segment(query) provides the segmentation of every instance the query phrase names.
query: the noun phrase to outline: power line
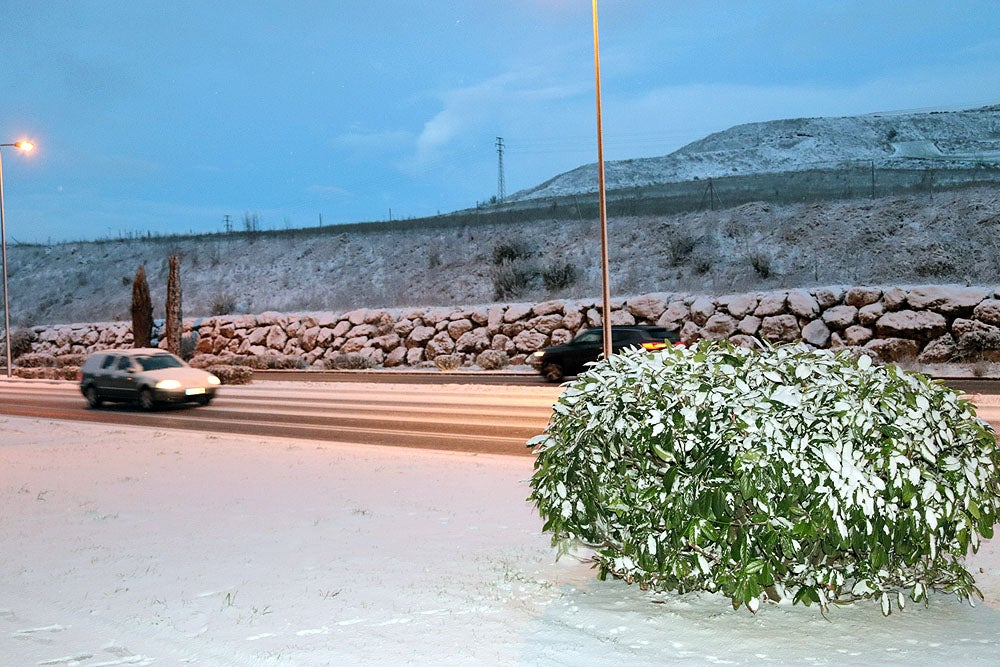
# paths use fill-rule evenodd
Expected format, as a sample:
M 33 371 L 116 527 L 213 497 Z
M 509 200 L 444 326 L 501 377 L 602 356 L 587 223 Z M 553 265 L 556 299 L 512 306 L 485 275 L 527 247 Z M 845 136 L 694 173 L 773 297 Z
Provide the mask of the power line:
M 498 155 L 498 171 L 497 194 L 497 202 L 502 204 L 506 196 L 505 179 L 503 161 L 503 157 L 504 145 L 503 138 L 498 136 L 496 139 L 496 144 Z

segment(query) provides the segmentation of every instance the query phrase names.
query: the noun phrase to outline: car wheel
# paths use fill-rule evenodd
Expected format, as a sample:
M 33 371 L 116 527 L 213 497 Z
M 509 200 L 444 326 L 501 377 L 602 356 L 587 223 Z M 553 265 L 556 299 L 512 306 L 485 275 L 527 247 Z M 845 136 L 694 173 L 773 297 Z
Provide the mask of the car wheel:
M 542 375 L 547 381 L 554 382 L 560 382 L 564 377 L 564 373 L 563 369 L 559 364 L 553 363 L 548 363 L 543 366 L 542 371 Z
M 211 401 L 211 397 L 207 396 L 208 395 L 199 396 L 195 398 L 195 402 L 200 406 L 208 406 Z
M 91 385 L 85 389 L 85 398 L 89 407 L 95 409 L 102 406 L 103 402 L 95 386 Z
M 142 388 L 139 393 L 138 398 L 138 404 L 143 410 L 150 411 L 155 408 L 155 403 L 152 392 L 149 388 Z

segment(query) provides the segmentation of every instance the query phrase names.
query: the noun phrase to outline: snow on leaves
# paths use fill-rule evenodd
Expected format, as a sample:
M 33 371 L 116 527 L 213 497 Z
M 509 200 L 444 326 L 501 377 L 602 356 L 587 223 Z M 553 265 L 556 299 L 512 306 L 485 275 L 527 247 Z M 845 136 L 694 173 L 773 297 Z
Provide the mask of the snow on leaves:
M 577 541 L 593 546 L 601 578 L 609 574 L 657 590 L 723 592 L 734 604 L 756 612 L 762 601 L 786 598 L 828 609 L 830 604 L 863 597 L 877 600 L 886 614 L 903 607 L 903 597 L 925 602 L 927 588 L 947 590 L 963 600 L 980 593 L 962 563 L 969 546 L 977 549 L 981 535 L 990 537 L 1000 509 L 1000 452 L 990 427 L 976 417 L 971 405 L 950 390 L 922 376 L 873 365 L 870 359 L 788 345 L 753 351 L 705 342 L 691 348 L 627 352 L 597 364 L 565 388 L 546 433 L 528 443 L 538 452 L 531 496 L 561 552 Z

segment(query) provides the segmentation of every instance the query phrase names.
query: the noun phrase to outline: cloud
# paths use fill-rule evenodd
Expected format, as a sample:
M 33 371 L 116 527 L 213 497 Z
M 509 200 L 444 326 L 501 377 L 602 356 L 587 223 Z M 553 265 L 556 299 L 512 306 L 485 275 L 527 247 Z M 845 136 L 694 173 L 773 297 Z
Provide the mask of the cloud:
M 405 172 L 416 173 L 431 167 L 445 159 L 450 154 L 468 144 L 471 136 L 480 144 L 485 137 L 504 132 L 506 128 L 522 125 L 526 119 L 545 115 L 547 106 L 575 99 L 588 90 L 586 85 L 570 85 L 546 80 L 553 75 L 536 68 L 508 72 L 484 80 L 473 85 L 449 90 L 439 95 L 441 109 L 431 118 L 425 122 L 416 140 L 411 154 L 398 161 L 397 166 Z
M 354 196 L 350 190 L 334 185 L 326 185 L 317 184 L 311 185 L 306 188 L 307 193 L 326 199 L 337 199 Z

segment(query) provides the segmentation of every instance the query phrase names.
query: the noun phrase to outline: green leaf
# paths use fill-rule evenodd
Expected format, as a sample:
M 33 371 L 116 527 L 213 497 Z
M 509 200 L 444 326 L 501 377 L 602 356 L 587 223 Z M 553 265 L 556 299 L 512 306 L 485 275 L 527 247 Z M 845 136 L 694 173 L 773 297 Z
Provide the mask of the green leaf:
M 673 454 L 662 447 L 659 443 L 654 441 L 652 444 L 652 448 L 655 455 L 659 458 L 665 462 L 673 462 L 675 459 Z

